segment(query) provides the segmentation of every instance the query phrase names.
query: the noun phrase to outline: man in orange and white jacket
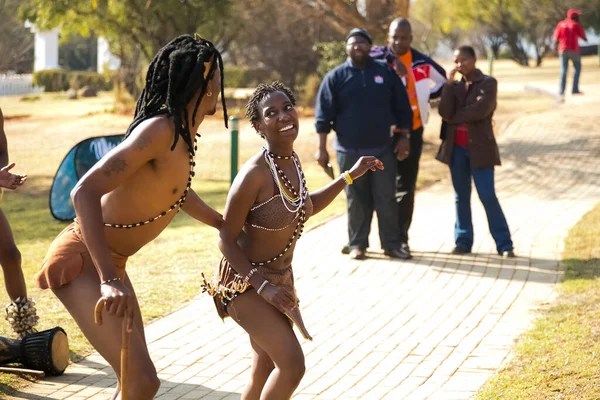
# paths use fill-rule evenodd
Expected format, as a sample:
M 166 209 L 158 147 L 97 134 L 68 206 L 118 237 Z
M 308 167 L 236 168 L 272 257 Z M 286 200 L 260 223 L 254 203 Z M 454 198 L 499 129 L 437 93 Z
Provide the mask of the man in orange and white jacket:
M 399 218 L 403 248 L 407 258 L 411 257 L 408 245 L 408 232 L 412 219 L 414 205 L 415 191 L 419 165 L 423 144 L 423 129 L 428 120 L 430 109 L 429 100 L 440 96 L 443 85 L 446 81 L 446 71 L 429 57 L 419 52 L 411 47 L 413 37 L 410 22 L 403 18 L 397 18 L 389 25 L 388 46 L 373 46 L 370 53 L 371 57 L 385 61 L 396 70 L 406 87 L 413 113 L 413 125 L 410 137 L 410 153 L 407 159 L 397 162 L 396 197 L 399 209 Z

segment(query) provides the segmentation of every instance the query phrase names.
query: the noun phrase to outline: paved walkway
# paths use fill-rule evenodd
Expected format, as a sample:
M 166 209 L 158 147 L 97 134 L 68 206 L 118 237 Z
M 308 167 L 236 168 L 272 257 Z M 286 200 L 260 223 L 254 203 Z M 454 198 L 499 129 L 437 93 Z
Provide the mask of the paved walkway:
M 454 201 L 450 183 L 446 180 L 418 194 L 411 243 L 415 256 L 409 263 L 388 260 L 376 247 L 378 239 L 372 236 L 370 258 L 364 262 L 350 261 L 338 252 L 345 240 L 345 218 L 337 219 L 305 235 L 296 249 L 295 265 L 304 318 L 315 341 L 303 343 L 308 370 L 297 392 L 296 399 L 468 399 L 487 381 L 509 356 L 516 339 L 531 323 L 539 306 L 551 300 L 555 283 L 560 279 L 559 262 L 563 240 L 569 228 L 600 200 L 600 136 L 594 128 L 600 126 L 600 114 L 583 99 L 577 107 L 567 105 L 541 115 L 523 117 L 512 124 L 500 139 L 505 167 L 497 169 L 497 186 L 500 199 L 513 233 L 518 259 L 505 260 L 495 255 L 494 246 L 487 229 L 484 212 L 474 193 L 474 219 L 476 226 L 475 255 L 461 256 L 448 255 L 453 246 Z M 163 382 L 158 399 L 237 399 L 248 377 L 250 362 L 249 343 L 243 331 L 233 321 L 220 322 L 208 296 L 200 296 L 182 309 L 150 325 L 147 330 L 152 356 Z M 116 380 L 99 355 L 92 355 L 82 362 L 69 368 L 64 376 L 41 381 L 11 399 L 108 399 Z

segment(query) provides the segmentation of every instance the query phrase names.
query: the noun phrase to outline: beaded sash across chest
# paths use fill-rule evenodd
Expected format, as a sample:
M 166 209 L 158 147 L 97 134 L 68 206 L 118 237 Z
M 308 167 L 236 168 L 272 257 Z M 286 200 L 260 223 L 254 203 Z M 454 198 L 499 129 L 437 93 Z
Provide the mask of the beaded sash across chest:
M 306 201 L 308 197 L 308 191 L 304 174 L 301 167 L 296 153 L 293 151 L 291 156 L 280 156 L 271 152 L 265 147 L 263 147 L 263 156 L 271 172 L 273 178 L 278 188 L 281 200 L 288 211 L 295 214 L 295 219 L 297 219 L 297 225 L 288 243 L 281 253 L 274 257 L 266 261 L 260 262 L 250 262 L 254 266 L 263 266 L 271 263 L 282 257 L 291 247 L 295 241 L 302 235 L 303 230 L 306 219 Z M 275 159 L 293 160 L 298 178 L 299 186 L 297 190 L 276 162 Z
M 104 223 L 105 227 L 117 228 L 121 228 L 128 229 L 145 225 L 155 221 L 171 212 L 172 211 L 177 208 L 177 212 L 179 212 L 185 201 L 190 188 L 192 179 L 195 175 L 194 168 L 195 166 L 194 155 L 190 150 L 189 157 L 189 164 L 190 166 L 188 180 L 186 187 L 183 193 L 180 198 L 165 211 L 162 212 L 156 216 L 140 222 L 129 224 L 120 224 Z M 197 151 L 197 140 L 195 137 L 194 142 L 194 151 Z

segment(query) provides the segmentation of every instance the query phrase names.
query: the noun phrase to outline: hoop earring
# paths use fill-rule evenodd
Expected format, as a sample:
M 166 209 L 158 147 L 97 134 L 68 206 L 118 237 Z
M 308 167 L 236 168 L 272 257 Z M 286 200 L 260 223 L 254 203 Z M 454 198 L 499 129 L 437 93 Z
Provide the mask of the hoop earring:
M 211 91 L 208 91 L 206 95 L 208 96 L 206 97 L 211 97 L 213 95 Z

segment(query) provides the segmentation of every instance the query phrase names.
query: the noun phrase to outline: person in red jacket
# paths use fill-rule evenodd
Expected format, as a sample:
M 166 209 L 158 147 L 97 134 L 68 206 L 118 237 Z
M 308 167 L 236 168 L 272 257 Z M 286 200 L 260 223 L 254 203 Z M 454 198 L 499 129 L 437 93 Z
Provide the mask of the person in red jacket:
M 561 65 L 560 95 L 563 99 L 566 85 L 566 78 L 568 70 L 568 63 L 570 59 L 573 64 L 575 71 L 573 79 L 572 94 L 583 94 L 579 89 L 579 81 L 581 70 L 581 64 L 580 49 L 578 39 L 580 38 L 587 42 L 587 39 L 583 28 L 579 22 L 580 10 L 569 9 L 567 13 L 567 18 L 559 22 L 555 30 L 554 37 L 558 51 Z

